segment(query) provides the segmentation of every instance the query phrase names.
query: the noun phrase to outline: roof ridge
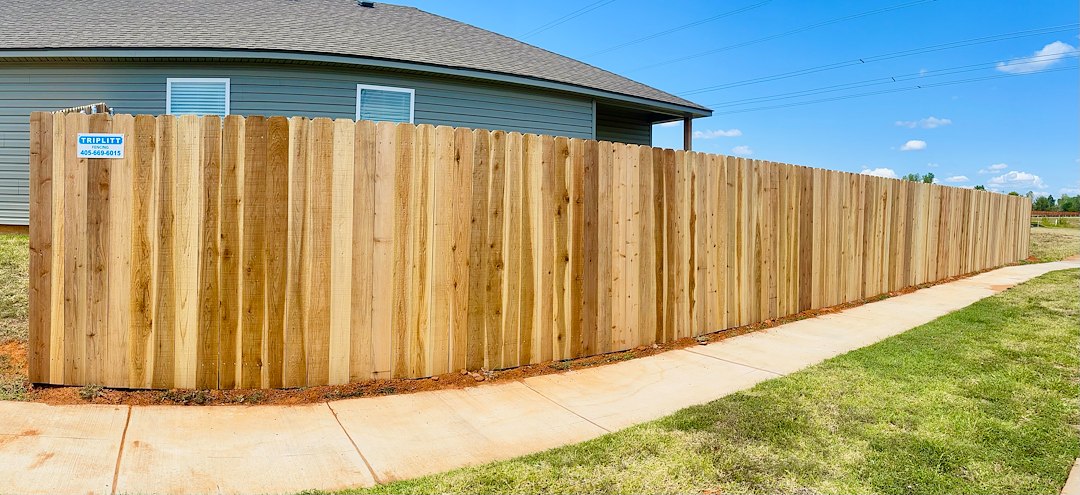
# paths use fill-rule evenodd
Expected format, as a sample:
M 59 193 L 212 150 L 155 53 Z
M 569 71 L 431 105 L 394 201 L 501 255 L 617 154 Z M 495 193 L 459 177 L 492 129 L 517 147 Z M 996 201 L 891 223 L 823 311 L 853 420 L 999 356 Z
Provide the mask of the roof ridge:
M 592 64 L 588 62 L 541 47 L 520 39 L 514 38 L 496 31 L 484 28 L 462 21 L 454 19 L 411 6 L 406 6 L 384 2 L 388 5 L 393 5 L 399 7 L 403 7 L 415 10 L 419 12 L 490 33 L 509 41 L 518 43 L 559 57 L 564 58 L 591 68 L 619 78 L 624 79 L 639 85 L 652 87 L 645 84 L 612 71 Z M 665 94 L 673 98 L 676 98 L 694 106 L 700 106 L 666 91 L 661 90 L 657 88 L 652 88 Z
M 27 58 L 22 53 L 34 51 L 34 58 L 48 60 L 51 51 L 114 48 L 120 50 L 166 50 L 182 48 L 208 51 L 207 58 L 217 57 L 213 51 L 272 52 L 285 54 L 329 56 L 406 63 L 421 71 L 426 67 L 474 71 L 478 76 L 513 83 L 543 87 L 628 102 L 664 113 L 706 115 L 711 111 L 698 104 L 591 64 L 503 34 L 412 6 L 377 2 L 375 8 L 361 8 L 352 0 L 102 0 L 98 2 L 36 2 L 25 0 L 10 0 L 0 18 L 0 51 L 7 51 L 7 58 Z M 70 30 L 71 24 L 90 25 L 109 23 L 110 30 Z

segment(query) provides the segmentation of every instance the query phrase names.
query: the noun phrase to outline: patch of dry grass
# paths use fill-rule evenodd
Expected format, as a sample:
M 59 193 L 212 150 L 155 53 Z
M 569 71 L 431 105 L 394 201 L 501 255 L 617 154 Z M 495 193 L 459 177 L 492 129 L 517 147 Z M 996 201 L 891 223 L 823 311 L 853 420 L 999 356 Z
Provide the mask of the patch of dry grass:
M 9 348 L 26 345 L 28 326 L 28 261 L 29 257 L 28 236 L 19 234 L 0 234 L 0 345 L 5 345 Z M 20 400 L 25 399 L 28 387 L 25 364 L 8 353 L 0 353 L 0 400 Z
M 1031 227 L 1031 256 L 1040 262 L 1048 262 L 1057 261 L 1080 254 L 1080 229 Z
M 29 255 L 28 240 L 27 235 L 9 234 L 0 236 L 0 342 L 7 340 L 21 340 L 25 341 L 27 329 L 28 301 L 28 261 Z

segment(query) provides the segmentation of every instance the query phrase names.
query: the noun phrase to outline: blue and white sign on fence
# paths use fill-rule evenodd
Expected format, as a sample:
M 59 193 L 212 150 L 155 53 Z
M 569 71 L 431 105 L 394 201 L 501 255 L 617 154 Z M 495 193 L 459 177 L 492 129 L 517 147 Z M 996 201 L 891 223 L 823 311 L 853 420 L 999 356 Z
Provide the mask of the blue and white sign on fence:
M 123 134 L 78 134 L 77 151 L 78 158 L 124 158 L 124 143 L 125 139 Z

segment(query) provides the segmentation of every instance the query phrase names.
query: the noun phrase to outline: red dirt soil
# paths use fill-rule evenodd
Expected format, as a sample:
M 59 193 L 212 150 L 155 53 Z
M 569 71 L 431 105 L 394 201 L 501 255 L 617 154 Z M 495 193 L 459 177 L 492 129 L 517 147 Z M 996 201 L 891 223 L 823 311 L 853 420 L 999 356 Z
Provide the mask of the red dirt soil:
M 33 385 L 27 393 L 27 400 L 57 405 L 89 404 L 138 405 L 297 405 L 352 398 L 402 394 L 445 389 L 459 389 L 487 383 L 500 383 L 521 380 L 525 378 L 599 366 L 660 353 L 670 350 L 717 342 L 728 338 L 774 327 L 786 323 L 836 312 L 936 285 L 970 277 L 978 273 L 973 273 L 908 288 L 874 297 L 827 308 L 802 312 L 794 315 L 721 331 L 695 338 L 686 338 L 673 342 L 635 348 L 630 350 L 563 361 L 528 365 L 499 371 L 457 372 L 429 378 L 415 379 L 368 380 L 344 385 L 311 387 L 291 389 L 201 390 L 143 390 L 105 389 L 97 387 L 51 386 Z M 19 342 L 0 343 L 0 355 L 8 355 L 25 376 L 27 368 L 26 344 Z
M 9 361 L 10 366 L 25 373 L 27 369 L 27 344 L 17 341 L 5 341 L 0 343 L 0 355 L 6 356 Z

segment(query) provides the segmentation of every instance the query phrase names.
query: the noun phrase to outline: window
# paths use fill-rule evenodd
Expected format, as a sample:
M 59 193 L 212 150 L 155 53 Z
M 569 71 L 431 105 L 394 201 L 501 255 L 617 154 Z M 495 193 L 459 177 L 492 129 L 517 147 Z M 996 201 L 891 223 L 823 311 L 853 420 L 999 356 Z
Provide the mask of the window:
M 166 113 L 172 115 L 182 115 L 186 114 L 199 115 L 217 115 L 222 116 L 229 115 L 230 109 L 230 80 L 226 78 L 167 78 Z
M 414 89 L 362 85 L 357 85 L 357 120 L 387 121 L 394 122 L 413 122 L 414 102 Z

